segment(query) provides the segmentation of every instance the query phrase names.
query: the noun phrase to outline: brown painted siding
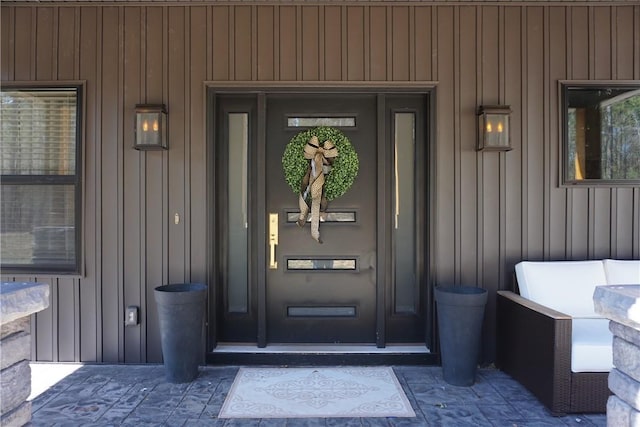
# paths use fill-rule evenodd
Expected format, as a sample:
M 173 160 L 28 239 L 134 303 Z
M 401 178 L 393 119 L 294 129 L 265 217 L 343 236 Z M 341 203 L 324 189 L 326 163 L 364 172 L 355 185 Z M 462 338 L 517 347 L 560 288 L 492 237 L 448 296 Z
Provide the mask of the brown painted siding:
M 559 142 L 558 79 L 640 79 L 640 5 L 455 4 L 423 5 L 416 2 L 399 4 L 231 5 L 128 4 L 86 5 L 51 3 L 36 5 L 1 5 L 0 77 L 5 81 L 54 80 L 86 80 L 84 235 L 86 274 L 81 278 L 35 278 L 52 284 L 52 305 L 34 321 L 34 359 L 55 361 L 156 362 L 161 358 L 152 289 L 162 283 L 206 280 L 207 255 L 206 144 L 204 81 L 265 82 L 437 82 L 435 234 L 432 244 L 432 283 L 465 283 L 482 285 L 493 293 L 509 285 L 514 263 L 521 259 L 640 258 L 640 188 L 565 188 L 559 186 Z M 513 151 L 506 153 L 475 153 L 475 110 L 479 104 L 511 104 L 513 111 Z M 170 120 L 170 152 L 144 152 L 132 150 L 134 104 L 167 103 Z M 485 358 L 493 358 L 494 298 L 490 298 L 486 327 Z M 142 306 L 142 327 L 124 328 L 123 319 L 126 305 Z

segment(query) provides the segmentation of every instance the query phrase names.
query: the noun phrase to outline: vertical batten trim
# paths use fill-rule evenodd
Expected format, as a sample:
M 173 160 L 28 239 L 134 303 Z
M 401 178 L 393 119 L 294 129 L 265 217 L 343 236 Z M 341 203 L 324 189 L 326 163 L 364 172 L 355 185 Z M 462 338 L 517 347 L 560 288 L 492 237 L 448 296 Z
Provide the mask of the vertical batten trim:
M 167 151 L 161 151 L 162 163 L 162 217 L 161 221 L 162 233 L 162 283 L 169 283 L 169 176 L 169 157 Z M 169 66 L 169 6 L 162 6 L 162 30 L 163 34 L 162 53 L 162 92 L 161 99 L 163 104 L 165 103 L 170 106 L 169 91 L 169 75 L 170 71 Z M 153 283 L 151 289 L 151 295 L 153 292 Z
M 124 291 L 124 247 L 125 243 L 124 234 L 124 178 L 125 174 L 124 159 L 124 121 L 123 113 L 128 110 L 124 104 L 125 94 L 124 82 L 125 82 L 124 50 L 125 18 L 124 7 L 120 6 L 118 9 L 118 49 L 119 53 L 118 64 L 118 81 L 117 102 L 120 113 L 116 118 L 118 139 L 117 150 L 117 176 L 116 178 L 118 187 L 117 192 L 117 240 L 118 244 L 117 253 L 117 292 L 118 306 L 124 311 L 125 302 Z M 124 329 L 119 336 L 119 353 L 123 354 L 122 359 L 126 361 L 125 334 Z
M 206 43 L 206 50 L 207 54 L 206 65 L 206 77 L 208 81 L 213 79 L 213 39 L 213 6 L 207 4 L 206 9 L 206 34 L 207 38 Z
M 9 63 L 5 64 L 8 69 L 8 76 L 10 80 L 15 80 L 15 28 L 16 16 L 15 14 L 16 8 L 12 7 L 5 9 L 5 13 L 9 13 L 9 24 L 8 34 L 9 32 L 8 48 L 9 52 L 8 53 Z M 34 315 L 31 321 L 32 335 L 35 336 L 34 326 L 35 324 Z M 36 360 L 35 357 L 35 349 L 32 349 L 32 360 Z M 36 339 L 31 341 L 36 342 Z M 76 15 L 77 13 L 77 7 L 76 9 Z M 77 24 L 76 26 L 76 32 L 77 30 Z M 35 347 L 35 344 L 32 346 Z
M 87 153 L 86 146 L 87 136 L 86 132 L 87 126 L 86 121 L 86 101 L 87 97 L 86 90 L 86 86 L 83 86 L 82 97 L 82 101 L 85 105 L 79 116 L 82 118 L 81 135 L 81 143 L 83 147 L 81 151 L 82 171 L 82 188 L 80 193 L 82 198 L 82 205 L 80 217 L 82 222 L 81 228 L 82 238 L 81 250 L 83 251 L 80 258 L 82 263 L 80 267 L 84 277 L 87 271 L 86 267 L 87 261 L 87 244 L 86 246 L 87 224 L 86 206 L 87 198 L 87 164 L 86 157 Z M 80 81 L 80 8 L 76 7 L 73 10 L 73 52 L 74 56 L 73 61 L 73 78 Z M 77 326 L 77 346 L 75 351 L 75 358 L 77 362 L 82 362 L 82 332 L 80 329 L 80 324 L 82 316 L 82 308 L 76 320 Z M 83 279 L 78 279 L 78 288 L 77 301 L 78 307 L 81 307 L 80 303 L 82 299 L 80 293 L 80 285 Z M 96 270 L 95 281 L 99 277 Z M 100 354 L 97 347 L 96 354 Z M 100 313 L 97 309 L 95 313 Z M 33 357 L 32 360 L 38 360 Z M 60 20 L 57 24 L 60 25 Z
M 280 17 L 280 13 L 281 13 L 279 5 L 274 5 L 273 8 L 273 56 L 274 80 L 279 82 L 280 78 Z
M 73 305 L 74 309 L 74 347 L 73 351 L 74 355 L 74 362 L 77 363 L 81 362 L 81 316 L 80 291 L 81 279 L 73 279 L 74 289 L 73 293 L 74 299 Z
M 454 64 L 453 89 L 454 93 L 453 100 L 454 117 L 453 115 L 454 151 L 454 170 L 453 174 L 454 178 L 454 283 L 460 283 L 462 275 L 462 224 L 462 177 L 461 139 L 459 130 L 460 126 L 460 119 L 461 91 L 455 89 L 460 87 L 461 83 L 460 60 L 460 34 L 459 30 L 460 26 L 460 6 L 453 9 L 454 26 L 453 37 L 454 52 L 453 55 Z
M 521 176 L 522 180 L 521 185 L 522 192 L 521 201 L 522 205 L 521 210 L 522 214 L 521 237 L 521 254 L 523 259 L 528 259 L 529 255 L 528 244 L 528 232 L 529 222 L 528 203 L 529 191 L 528 161 L 528 135 L 527 131 L 528 121 L 528 88 L 527 84 L 528 78 L 528 7 L 521 7 L 521 20 L 522 24 L 521 29 L 521 42 L 522 62 L 521 67 L 522 71 L 521 100 L 521 118 L 522 122 L 521 129 L 522 148 L 521 163 Z
M 594 79 L 596 75 L 595 58 L 596 58 L 595 49 L 595 14 L 593 6 L 587 6 L 588 12 L 587 24 L 588 26 L 587 32 L 588 36 L 588 79 Z
M 510 103 L 505 99 L 506 95 L 506 61 L 505 24 L 505 6 L 498 6 L 498 54 L 499 86 L 498 85 L 500 103 L 504 105 Z
M 94 91 L 95 99 L 94 124 L 93 129 L 94 153 L 94 160 L 96 169 L 94 175 L 94 182 L 95 206 L 94 206 L 96 230 L 95 231 L 95 255 L 94 259 L 95 275 L 95 292 L 96 312 L 97 316 L 96 321 L 96 343 L 100 360 L 104 361 L 103 340 L 103 326 L 104 320 L 102 298 L 103 285 L 102 280 L 102 206 L 102 193 L 101 189 L 102 181 L 102 160 L 101 156 L 102 136 L 102 122 L 101 118 L 102 104 L 102 55 L 103 51 L 102 46 L 102 8 L 96 8 L 96 46 L 97 44 L 95 69 L 96 71 L 96 83 Z
M 476 283 L 481 284 L 484 288 L 484 265 L 485 261 L 484 240 L 484 174 L 484 152 L 477 152 L 476 157 L 476 215 L 477 219 L 476 230 Z M 484 94 L 483 87 L 483 40 L 483 7 L 474 6 L 476 17 L 476 99 L 475 106 L 483 102 Z M 459 24 L 456 29 L 456 33 L 460 32 Z
M 52 80 L 59 80 L 58 60 L 59 52 L 59 16 L 60 8 L 58 7 L 53 8 L 53 12 L 52 39 L 53 50 L 52 57 Z
M 507 227 L 506 223 L 507 219 L 507 152 L 499 152 L 499 222 L 498 275 L 498 284 L 497 289 L 506 289 L 506 265 Z M 499 55 L 499 79 L 500 83 L 499 88 L 500 91 L 499 98 L 502 104 L 512 104 L 506 98 L 507 86 L 506 77 L 506 47 L 505 36 L 506 32 L 505 7 L 500 5 L 498 17 L 499 21 L 498 27 Z
M 441 8 L 436 6 L 431 8 L 431 46 L 429 46 L 429 54 L 431 58 L 431 72 L 432 80 L 437 81 L 438 79 L 438 54 L 434 55 L 434 49 L 437 53 L 438 39 L 438 13 Z M 436 49 L 433 48 L 436 46 Z
M 640 258 L 640 188 L 633 188 L 633 218 L 634 218 L 632 230 L 633 242 L 632 255 L 634 259 Z M 640 9 L 640 7 L 637 8 Z
M 343 81 L 348 80 L 348 33 L 347 35 L 348 28 L 347 24 L 348 18 L 348 6 L 341 6 L 341 71 L 341 76 Z
M 416 81 L 416 45 L 415 38 L 416 40 L 415 27 L 415 6 L 411 5 L 408 9 L 408 19 L 409 55 L 408 61 L 409 73 L 409 81 Z
M 634 198 L 632 217 L 634 220 L 632 229 L 633 243 L 632 253 L 634 259 L 640 258 L 640 188 L 633 188 L 633 200 Z M 636 6 L 634 9 L 634 58 L 634 79 L 640 79 L 640 6 Z
M 597 190 L 591 187 L 588 190 L 587 242 L 587 255 L 589 259 L 593 258 L 595 254 L 595 202 Z M 595 59 L 595 17 L 594 8 L 590 6 L 588 8 L 588 18 L 587 23 L 588 27 L 587 31 L 588 37 L 588 79 L 594 79 L 596 74 Z
M 587 205 L 588 209 L 587 222 L 587 255 L 589 259 L 593 259 L 595 252 L 595 208 L 596 204 L 595 202 L 597 191 L 593 188 L 591 186 L 588 190 L 588 198 Z
M 549 259 L 551 252 L 551 186 L 550 178 L 551 168 L 550 164 L 551 158 L 550 123 L 550 112 L 551 86 L 549 81 L 551 64 L 550 51 L 551 38 L 549 34 L 550 30 L 550 11 L 548 6 L 543 8 L 543 48 L 544 52 L 543 63 L 543 106 L 544 110 L 542 118 L 543 120 L 543 159 L 544 163 L 543 172 L 543 202 L 544 206 L 543 221 L 543 259 Z
M 363 64 L 363 72 L 365 81 L 371 81 L 371 56 L 370 19 L 370 6 L 362 6 L 363 32 L 363 45 L 364 57 L 362 62 Z
M 236 36 L 235 21 L 235 14 L 236 6 L 228 6 L 228 22 L 229 26 L 228 31 L 229 56 L 228 63 L 228 72 L 229 80 L 237 81 L 237 77 L 235 74 L 235 40 Z
M 140 80 L 140 96 L 146 104 L 147 99 L 146 80 L 147 71 L 146 68 L 146 32 L 145 30 L 147 26 L 147 7 L 140 7 L 140 74 L 139 76 Z
M 610 189 L 610 230 L 609 257 L 616 258 L 618 251 L 618 241 L 617 237 L 618 227 L 618 211 L 617 207 L 618 203 L 618 192 L 616 187 Z
M 258 28 L 257 7 L 255 4 L 250 7 L 251 13 L 251 29 L 250 27 L 251 35 L 251 50 L 252 54 L 251 61 L 251 81 L 258 81 Z
M 396 11 L 396 7 L 391 6 L 384 8 L 385 12 L 386 34 L 385 41 L 386 39 L 386 70 L 385 81 L 396 80 L 396 77 L 393 72 L 393 56 L 394 48 L 393 50 L 394 42 L 394 24 L 393 26 L 394 15 Z
M 191 56 L 193 45 L 191 38 L 191 8 L 185 7 L 183 17 L 184 17 L 183 38 L 189 48 L 185 49 L 184 70 L 184 84 L 183 88 L 184 92 L 184 109 L 183 130 L 184 134 L 183 157 L 184 170 L 183 168 L 184 190 L 183 198 L 184 202 L 183 222 L 181 221 L 183 229 L 183 245 L 184 249 L 183 268 L 183 277 L 185 281 L 192 281 L 191 256 L 191 225 L 192 221 L 191 214 L 191 163 L 190 159 L 191 147 L 191 126 L 189 125 L 191 114 L 191 97 L 192 93 L 191 88 Z M 206 90 L 203 95 L 206 99 Z
M 635 56 L 634 65 L 634 79 L 640 79 L 640 6 L 636 6 L 634 9 L 634 40 L 633 44 L 634 48 L 634 58 Z M 636 217 L 640 216 L 640 212 L 636 212 Z
M 617 62 L 618 58 L 617 51 L 617 24 L 616 26 L 618 8 L 611 7 L 609 8 L 610 14 L 610 44 L 611 66 L 610 73 L 611 79 L 616 80 L 618 72 L 617 71 Z
M 565 256 L 571 259 L 573 255 L 573 241 L 572 237 L 573 219 L 573 202 L 574 188 L 566 188 L 566 195 L 565 236 Z M 565 38 L 566 42 L 565 49 L 566 55 L 565 59 L 566 63 L 566 74 L 570 79 L 573 75 L 572 56 L 572 8 L 565 6 Z M 560 183 L 564 180 L 564 124 L 561 118 L 559 124 L 560 165 L 559 174 Z M 562 115 L 559 117 L 564 117 L 564 106 L 562 102 L 562 93 L 559 94 L 561 108 L 560 110 Z
M 138 153 L 139 170 L 139 194 L 141 195 L 140 212 L 140 216 L 139 220 L 140 224 L 140 234 L 139 241 L 140 249 L 139 253 L 140 259 L 139 269 L 140 279 L 138 289 L 141 307 L 146 307 L 146 300 L 145 293 L 147 276 L 146 247 L 147 226 L 146 219 L 146 203 L 143 202 L 146 200 L 146 153 Z M 143 363 L 147 362 L 148 356 L 146 351 L 147 329 L 149 326 L 149 319 L 145 318 L 141 323 L 143 326 L 140 333 L 140 346 L 139 361 Z
M 318 80 L 323 81 L 326 79 L 326 66 L 327 62 L 326 58 L 325 37 L 325 22 L 326 6 L 322 5 L 318 5 L 318 59 L 319 69 Z
M 50 295 L 51 299 L 51 326 L 51 356 L 53 362 L 60 362 L 59 351 L 60 329 L 59 315 L 60 309 L 60 300 L 59 296 L 60 292 L 60 287 L 59 278 L 52 278 L 47 280 L 49 280 L 51 291 Z
M 303 30 L 302 21 L 302 6 L 296 4 L 295 8 L 296 18 L 296 27 L 295 31 L 296 35 L 296 80 L 299 81 L 303 80 L 304 76 L 303 75 L 303 39 L 302 34 Z
M 147 261 L 146 263 L 147 255 L 146 251 L 147 243 L 146 202 L 146 153 L 142 152 L 137 153 L 139 165 L 138 171 L 139 175 L 138 188 L 139 186 L 140 204 L 139 220 L 140 226 L 139 235 L 140 248 L 139 271 L 140 277 L 138 289 L 141 306 L 146 308 L 146 303 Z M 147 25 L 147 7 L 141 7 L 140 20 L 140 83 L 140 99 L 147 100 L 146 77 L 146 34 L 145 29 Z M 148 319 L 145 318 L 140 335 L 140 354 L 139 361 L 143 363 L 147 362 L 148 358 L 146 340 L 147 342 L 147 329 L 149 325 Z
M 37 32 L 38 24 L 37 22 L 38 8 L 30 8 L 31 28 L 33 29 L 30 40 L 30 59 L 29 74 L 32 81 L 37 79 Z
M 103 85 L 103 43 L 104 39 L 103 18 L 103 8 L 96 8 L 96 24 L 95 28 L 96 44 L 96 68 L 95 103 L 94 149 L 95 163 L 95 220 L 96 227 L 95 244 L 95 264 L 96 290 L 96 313 L 103 313 L 103 309 L 102 305 L 103 299 L 101 296 L 104 288 L 103 279 L 102 249 L 103 231 L 104 233 L 102 215 L 103 197 L 102 193 L 103 173 L 102 153 L 103 139 L 102 119 L 103 103 L 102 95 Z M 118 324 L 118 343 L 121 337 L 121 331 Z M 102 335 L 103 330 L 101 326 L 98 336 Z M 121 348 L 118 348 L 118 356 L 120 356 Z

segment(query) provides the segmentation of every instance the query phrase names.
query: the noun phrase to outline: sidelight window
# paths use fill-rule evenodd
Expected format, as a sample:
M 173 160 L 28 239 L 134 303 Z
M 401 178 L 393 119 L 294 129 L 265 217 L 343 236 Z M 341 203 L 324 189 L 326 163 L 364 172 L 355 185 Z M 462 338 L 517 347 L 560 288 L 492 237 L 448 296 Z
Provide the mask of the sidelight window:
M 0 236 L 1 244 L 0 255 L 3 272 L 43 272 L 76 273 L 80 272 L 81 202 L 81 166 L 80 159 L 81 87 L 57 87 L 53 88 L 5 88 L 1 90 L 0 107 L 0 157 L 1 189 Z
M 248 260 L 248 157 L 249 131 L 249 115 L 245 113 L 229 113 L 228 118 L 228 165 L 235 165 L 229 168 L 227 184 L 228 198 L 228 210 L 227 214 L 228 222 L 228 312 L 245 313 L 248 309 L 248 274 L 247 270 Z
M 416 217 L 415 213 L 416 205 L 415 184 L 416 180 L 415 173 L 416 144 L 415 133 L 415 113 L 394 113 L 394 206 L 394 241 L 395 291 L 395 313 L 416 313 L 418 283 L 416 273 Z

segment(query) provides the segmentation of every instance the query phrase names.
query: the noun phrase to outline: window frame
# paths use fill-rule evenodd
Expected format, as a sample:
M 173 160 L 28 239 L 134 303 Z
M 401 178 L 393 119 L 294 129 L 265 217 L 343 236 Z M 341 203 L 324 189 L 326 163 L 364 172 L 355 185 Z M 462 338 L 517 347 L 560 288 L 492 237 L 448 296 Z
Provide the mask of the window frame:
M 0 275 L 28 275 L 35 274 L 39 277 L 56 276 L 68 276 L 83 277 L 85 273 L 84 268 L 84 228 L 85 220 L 83 208 L 84 204 L 85 160 L 84 155 L 86 104 L 85 100 L 86 92 L 86 81 L 22 81 L 2 82 L 2 91 L 41 91 L 72 90 L 76 91 L 75 170 L 75 175 L 6 175 L 0 174 L 0 185 L 36 185 L 40 184 L 49 185 L 53 184 L 68 185 L 74 185 L 75 249 L 75 261 L 72 267 L 68 265 L 58 266 L 50 263 L 39 266 L 32 263 L 27 265 L 15 264 L 5 264 L 0 261 Z
M 568 94 L 570 89 L 605 89 L 609 88 L 614 89 L 640 89 L 640 81 L 636 80 L 558 80 L 559 124 L 560 122 L 559 131 L 559 179 L 560 187 L 570 188 L 575 187 L 640 187 L 640 179 L 636 179 L 624 180 L 620 179 L 586 178 L 581 180 L 569 179 L 567 160 L 569 156 L 568 148 L 569 130 Z

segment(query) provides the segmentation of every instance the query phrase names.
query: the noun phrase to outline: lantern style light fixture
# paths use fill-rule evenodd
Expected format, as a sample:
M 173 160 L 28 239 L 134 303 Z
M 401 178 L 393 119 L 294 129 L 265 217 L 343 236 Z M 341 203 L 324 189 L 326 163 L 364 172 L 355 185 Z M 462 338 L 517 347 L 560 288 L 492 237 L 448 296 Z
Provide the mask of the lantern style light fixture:
M 510 116 L 511 110 L 509 106 L 480 106 L 478 112 L 478 132 L 477 151 L 485 150 L 488 151 L 507 151 L 512 149 L 510 142 Z
M 167 132 L 167 112 L 163 104 L 155 105 L 144 104 L 142 105 L 136 105 L 135 110 L 136 114 L 135 123 L 135 129 L 134 148 L 138 150 L 164 150 L 168 149 Z

